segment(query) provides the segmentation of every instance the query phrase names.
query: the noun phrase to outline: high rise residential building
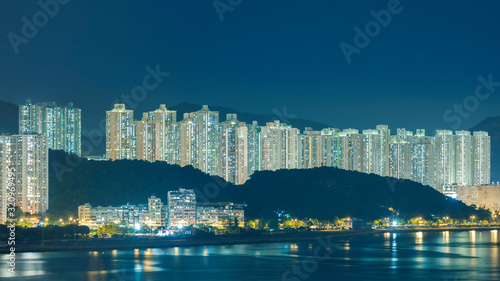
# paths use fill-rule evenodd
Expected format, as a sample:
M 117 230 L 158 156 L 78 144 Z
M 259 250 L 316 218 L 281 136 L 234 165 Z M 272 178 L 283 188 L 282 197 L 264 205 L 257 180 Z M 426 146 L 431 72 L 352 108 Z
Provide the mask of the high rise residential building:
M 281 169 L 295 169 L 299 167 L 298 148 L 298 129 L 290 127 L 289 125 L 283 124 L 277 120 L 273 122 L 268 122 L 265 127 L 261 127 L 261 169 L 275 171 Z
M 177 121 L 177 112 L 174 110 L 168 110 L 165 104 L 161 104 L 159 108 L 154 111 L 150 111 L 147 118 L 153 122 L 159 122 L 158 128 L 156 133 L 157 135 L 155 142 L 157 153 L 162 155 L 160 161 L 166 161 L 171 164 L 180 164 L 180 133 Z
M 362 140 L 362 136 L 360 135 L 358 130 L 354 129 L 345 129 L 338 134 L 344 137 L 347 143 L 346 145 L 348 150 L 347 154 L 348 158 L 348 161 L 346 161 L 346 166 L 344 169 L 361 172 L 362 171 L 363 155 Z
M 24 135 L 14 135 L 7 137 L 2 137 L 2 146 L 4 147 L 0 162 L 6 163 L 10 170 L 14 170 L 16 191 L 16 204 L 23 212 L 44 215 L 48 209 L 49 205 L 48 188 L 48 148 L 49 150 L 47 136 L 35 134 L 26 134 Z
M 187 226 L 196 225 L 196 196 L 193 189 L 181 189 L 168 192 L 168 228 L 182 228 Z
M 11 148 L 9 136 L 0 135 L 0 203 L 2 207 L 0 209 L 0 224 L 6 224 L 7 220 L 7 200 L 10 190 L 14 183 L 11 176 L 9 176 L 9 172 L 13 173 L 12 172 L 12 166 L 10 160 L 10 148 Z
M 202 130 L 203 124 L 199 121 L 195 121 L 191 116 L 185 116 L 183 121 L 179 122 L 180 140 L 180 166 L 183 167 L 187 165 L 190 165 L 197 169 L 202 169 L 201 163 L 201 159 L 203 156 L 201 152 L 202 134 Z
M 298 151 L 299 153 L 298 157 L 299 161 L 299 165 L 298 168 L 305 169 L 319 167 L 323 166 L 322 162 L 324 158 L 323 147 L 322 142 L 323 138 L 320 131 L 314 131 L 310 128 L 306 128 L 304 132 L 298 136 L 298 140 L 299 147 Z
M 396 178 L 403 179 L 411 179 L 411 148 L 410 144 L 407 140 L 407 135 L 405 131 L 398 129 L 398 135 L 391 136 L 391 141 L 389 147 L 389 176 Z
M 381 164 L 381 138 L 378 130 L 368 129 L 370 130 L 363 130 L 361 138 L 362 160 L 363 158 L 362 164 L 361 171 L 365 173 L 371 173 L 380 174 L 382 173 Z
M 173 122 L 167 123 L 166 132 L 166 145 L 165 149 L 166 155 L 166 159 L 167 163 L 175 165 L 181 165 L 181 122 Z
M 472 177 L 473 185 L 491 184 L 490 176 L 491 148 L 491 138 L 487 132 L 477 131 L 473 132 L 472 143 Z
M 435 146 L 433 137 L 425 136 L 425 130 L 421 129 L 417 129 L 415 136 L 411 137 L 410 141 L 411 151 L 411 176 L 412 180 L 420 183 L 434 187 L 436 184 L 435 180 L 436 176 L 435 163 Z
M 198 148 L 200 155 L 199 160 L 199 169 L 208 174 L 213 175 L 219 175 L 220 169 L 219 161 L 220 153 L 220 135 L 219 112 L 215 111 L 210 111 L 207 105 L 203 105 L 202 109 L 198 111 L 184 114 L 184 120 L 190 120 L 201 125 L 198 144 Z M 181 143 L 183 133 L 181 127 Z
M 137 150 L 136 145 L 136 132 L 133 113 L 133 110 L 128 110 L 125 108 L 125 104 L 115 104 L 113 109 L 109 111 L 106 111 L 106 159 L 111 160 L 132 159 L 136 159 L 136 154 Z
M 378 132 L 379 139 L 378 164 L 379 175 L 384 176 L 389 176 L 390 172 L 389 171 L 390 161 L 389 163 L 390 139 L 390 130 L 387 125 L 376 125 L 376 129 Z
M 165 104 L 161 104 L 159 108 L 153 111 L 149 111 L 149 119 L 155 121 L 161 121 L 163 124 L 165 128 L 167 123 L 173 123 L 177 122 L 177 112 L 174 110 L 169 110 L 167 109 Z
M 472 152 L 472 137 L 470 131 L 456 131 L 454 136 L 455 154 L 455 179 L 454 183 L 460 186 L 469 186 L 473 185 L 472 160 L 473 157 Z
M 149 120 L 150 116 L 148 113 L 143 113 L 143 119 L 140 121 L 135 121 L 136 135 L 136 156 L 137 160 L 141 160 L 153 162 L 158 161 L 165 161 L 165 155 L 166 157 L 165 148 L 165 137 L 166 137 L 164 124 L 160 121 Z
M 58 107 L 54 102 L 33 104 L 28 98 L 25 104 L 19 106 L 19 134 L 39 134 L 47 136 L 49 149 L 57 150 L 61 150 L 81 156 L 81 109 L 73 107 L 73 102 L 64 107 Z
M 334 158 L 335 152 L 335 148 L 333 144 L 335 138 L 335 134 L 339 131 L 335 128 L 325 128 L 320 131 L 320 155 L 322 166 L 334 167 L 335 162 Z M 299 145 L 301 141 L 299 134 Z M 299 163 L 301 161 L 299 155 Z
M 261 169 L 261 128 L 258 126 L 257 121 L 253 121 L 252 124 L 247 125 L 247 163 L 248 169 L 247 174 L 249 178 L 255 171 L 260 171 Z
M 349 154 L 348 137 L 341 134 L 339 130 L 334 128 L 329 128 L 321 130 L 322 140 L 322 158 L 323 166 L 340 168 L 341 169 L 348 169 L 349 165 Z
M 452 131 L 446 130 L 437 130 L 435 137 L 435 147 L 436 182 L 436 187 L 440 189 L 444 186 L 448 186 L 455 183 L 455 148 L 454 137 Z
M 244 183 L 248 178 L 248 131 L 245 123 L 239 122 L 236 114 L 227 114 L 226 122 L 221 123 L 220 142 L 220 176 L 225 179 L 225 180 L 239 185 Z

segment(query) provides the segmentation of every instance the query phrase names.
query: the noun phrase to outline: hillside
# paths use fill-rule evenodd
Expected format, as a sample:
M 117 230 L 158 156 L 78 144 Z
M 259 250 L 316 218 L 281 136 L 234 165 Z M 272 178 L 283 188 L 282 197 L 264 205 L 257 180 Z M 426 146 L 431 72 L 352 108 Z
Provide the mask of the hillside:
M 500 181 L 500 116 L 496 116 L 494 117 L 489 117 L 482 121 L 477 125 L 470 129 L 470 131 L 484 131 L 488 132 L 488 133 L 491 138 L 491 181 Z
M 67 154 L 61 151 L 50 151 L 50 214 L 76 214 L 77 206 L 88 202 L 95 206 L 115 206 L 128 203 L 135 204 L 145 204 L 152 193 L 166 202 L 167 191 L 182 188 L 195 189 L 199 201 L 229 201 L 237 203 L 247 203 L 246 215 L 250 218 L 263 217 L 272 217 L 275 210 L 279 209 L 298 217 L 309 217 L 321 219 L 349 216 L 373 219 L 390 215 L 389 206 L 399 211 L 401 215 L 420 216 L 445 215 L 457 218 L 468 217 L 476 211 L 462 203 L 444 196 L 430 187 L 409 181 L 399 181 L 394 184 L 394 193 L 385 178 L 379 176 L 330 168 L 320 168 L 304 170 L 283 170 L 275 172 L 264 171 L 255 173 L 249 181 L 242 186 L 234 186 L 217 177 L 212 177 L 190 167 L 181 167 L 161 162 L 152 163 L 126 160 L 110 162 L 106 161 L 91 161 L 83 159 L 66 161 Z M 72 170 L 57 174 L 55 168 L 60 170 L 66 166 Z M 77 161 L 79 165 L 70 165 Z
M 18 134 L 18 120 L 19 112 L 18 106 L 14 104 L 9 102 L 5 102 L 0 100 L 0 134 L 4 133 L 9 134 Z

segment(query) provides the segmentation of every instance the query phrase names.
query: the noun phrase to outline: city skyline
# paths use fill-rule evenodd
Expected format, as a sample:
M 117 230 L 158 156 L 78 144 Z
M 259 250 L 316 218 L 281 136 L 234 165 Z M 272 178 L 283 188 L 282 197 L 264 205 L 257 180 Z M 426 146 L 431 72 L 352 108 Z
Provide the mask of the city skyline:
M 262 170 L 275 171 L 281 169 L 306 169 L 326 166 L 355 171 L 412 180 L 435 188 L 441 191 L 452 185 L 467 186 L 475 186 L 491 183 L 491 140 L 487 132 L 438 130 L 434 136 L 427 136 L 424 129 L 419 129 L 414 133 L 403 128 L 398 128 L 393 136 L 387 125 L 377 125 L 375 129 L 366 130 L 329 128 L 315 131 L 308 127 L 302 131 L 277 120 L 260 125 L 255 122 L 251 124 L 238 121 L 237 114 L 227 114 L 226 121 L 219 121 L 219 112 L 210 110 L 206 104 L 198 111 L 184 114 L 183 120 L 176 123 L 175 111 L 169 110 L 162 104 L 158 110 L 143 113 L 143 120 L 133 120 L 133 110 L 127 110 L 124 104 L 116 104 L 114 109 L 106 112 L 106 160 L 137 159 L 151 162 L 162 161 L 183 167 L 189 165 L 211 175 L 217 175 L 234 184 L 243 184 L 256 171 Z M 161 119 L 148 120 L 153 112 L 170 113 L 159 115 Z M 169 153 L 180 156 L 176 158 L 168 157 Z M 174 140 L 173 144 L 166 140 Z
M 369 280 L 376 279 L 499 280 L 500 179 L 500 2 L 385 0 L 332 1 L 240 0 L 184 1 L 3 0 L 0 11 L 0 141 L 0 247 L 5 262 L 0 267 L 0 279 L 107 280 Z

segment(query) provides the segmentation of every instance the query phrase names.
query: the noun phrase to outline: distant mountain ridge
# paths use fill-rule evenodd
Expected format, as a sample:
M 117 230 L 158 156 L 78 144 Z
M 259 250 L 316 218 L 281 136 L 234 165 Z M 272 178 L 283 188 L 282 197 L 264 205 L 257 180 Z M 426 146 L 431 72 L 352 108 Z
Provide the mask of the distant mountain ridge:
M 491 177 L 492 181 L 500 181 L 500 116 L 496 116 L 492 117 L 489 117 L 480 122 L 479 124 L 471 128 L 470 131 L 484 131 L 488 132 L 488 133 L 491 138 Z
M 286 112 L 286 108 L 279 109 L 275 109 L 272 114 L 257 114 L 238 111 L 228 107 L 213 105 L 208 105 L 210 110 L 219 112 L 219 121 L 221 122 L 226 120 L 226 115 L 230 113 L 236 113 L 239 121 L 242 121 L 250 124 L 254 121 L 257 121 L 260 126 L 265 126 L 266 122 L 272 122 L 279 119 L 281 123 L 285 123 L 301 130 L 304 130 L 307 126 L 315 130 L 319 130 L 330 127 L 330 126 L 319 122 L 298 118 L 293 114 Z M 200 110 L 202 106 L 200 105 L 188 103 L 180 103 L 167 109 L 177 111 L 177 119 L 182 121 L 184 113 L 188 112 L 192 112 Z

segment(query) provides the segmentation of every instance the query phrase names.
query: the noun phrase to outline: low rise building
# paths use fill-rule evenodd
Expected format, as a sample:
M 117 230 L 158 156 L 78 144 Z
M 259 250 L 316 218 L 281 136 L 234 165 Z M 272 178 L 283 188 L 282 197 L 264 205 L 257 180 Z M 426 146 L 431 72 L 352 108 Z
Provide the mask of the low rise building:
M 207 203 L 203 203 L 199 202 L 197 205 L 197 214 L 196 221 L 197 225 L 209 226 L 216 227 L 224 227 L 232 224 L 236 219 L 239 227 L 244 227 L 245 223 L 244 218 L 244 209 L 245 205 L 241 204 L 236 204 L 229 202 Z
M 500 212 L 500 186 L 494 185 L 480 185 L 482 186 L 462 187 L 457 187 L 457 199 L 463 202 L 468 205 L 474 205 L 479 208 L 487 209 L 493 212 Z
M 188 226 L 196 226 L 196 196 L 193 189 L 185 189 L 181 188 L 181 189 L 168 192 L 168 228 L 182 228 Z
M 93 207 L 88 203 L 78 206 L 78 213 L 80 224 L 88 226 L 92 229 L 94 229 L 110 223 L 115 223 L 123 226 L 132 228 L 139 224 L 140 225 L 146 225 L 155 228 L 162 226 L 165 226 L 161 211 L 162 207 L 160 199 L 153 196 L 147 201 L 151 204 L 142 204 L 134 205 L 128 204 L 117 207 L 110 206 L 106 207 L 99 206 Z

